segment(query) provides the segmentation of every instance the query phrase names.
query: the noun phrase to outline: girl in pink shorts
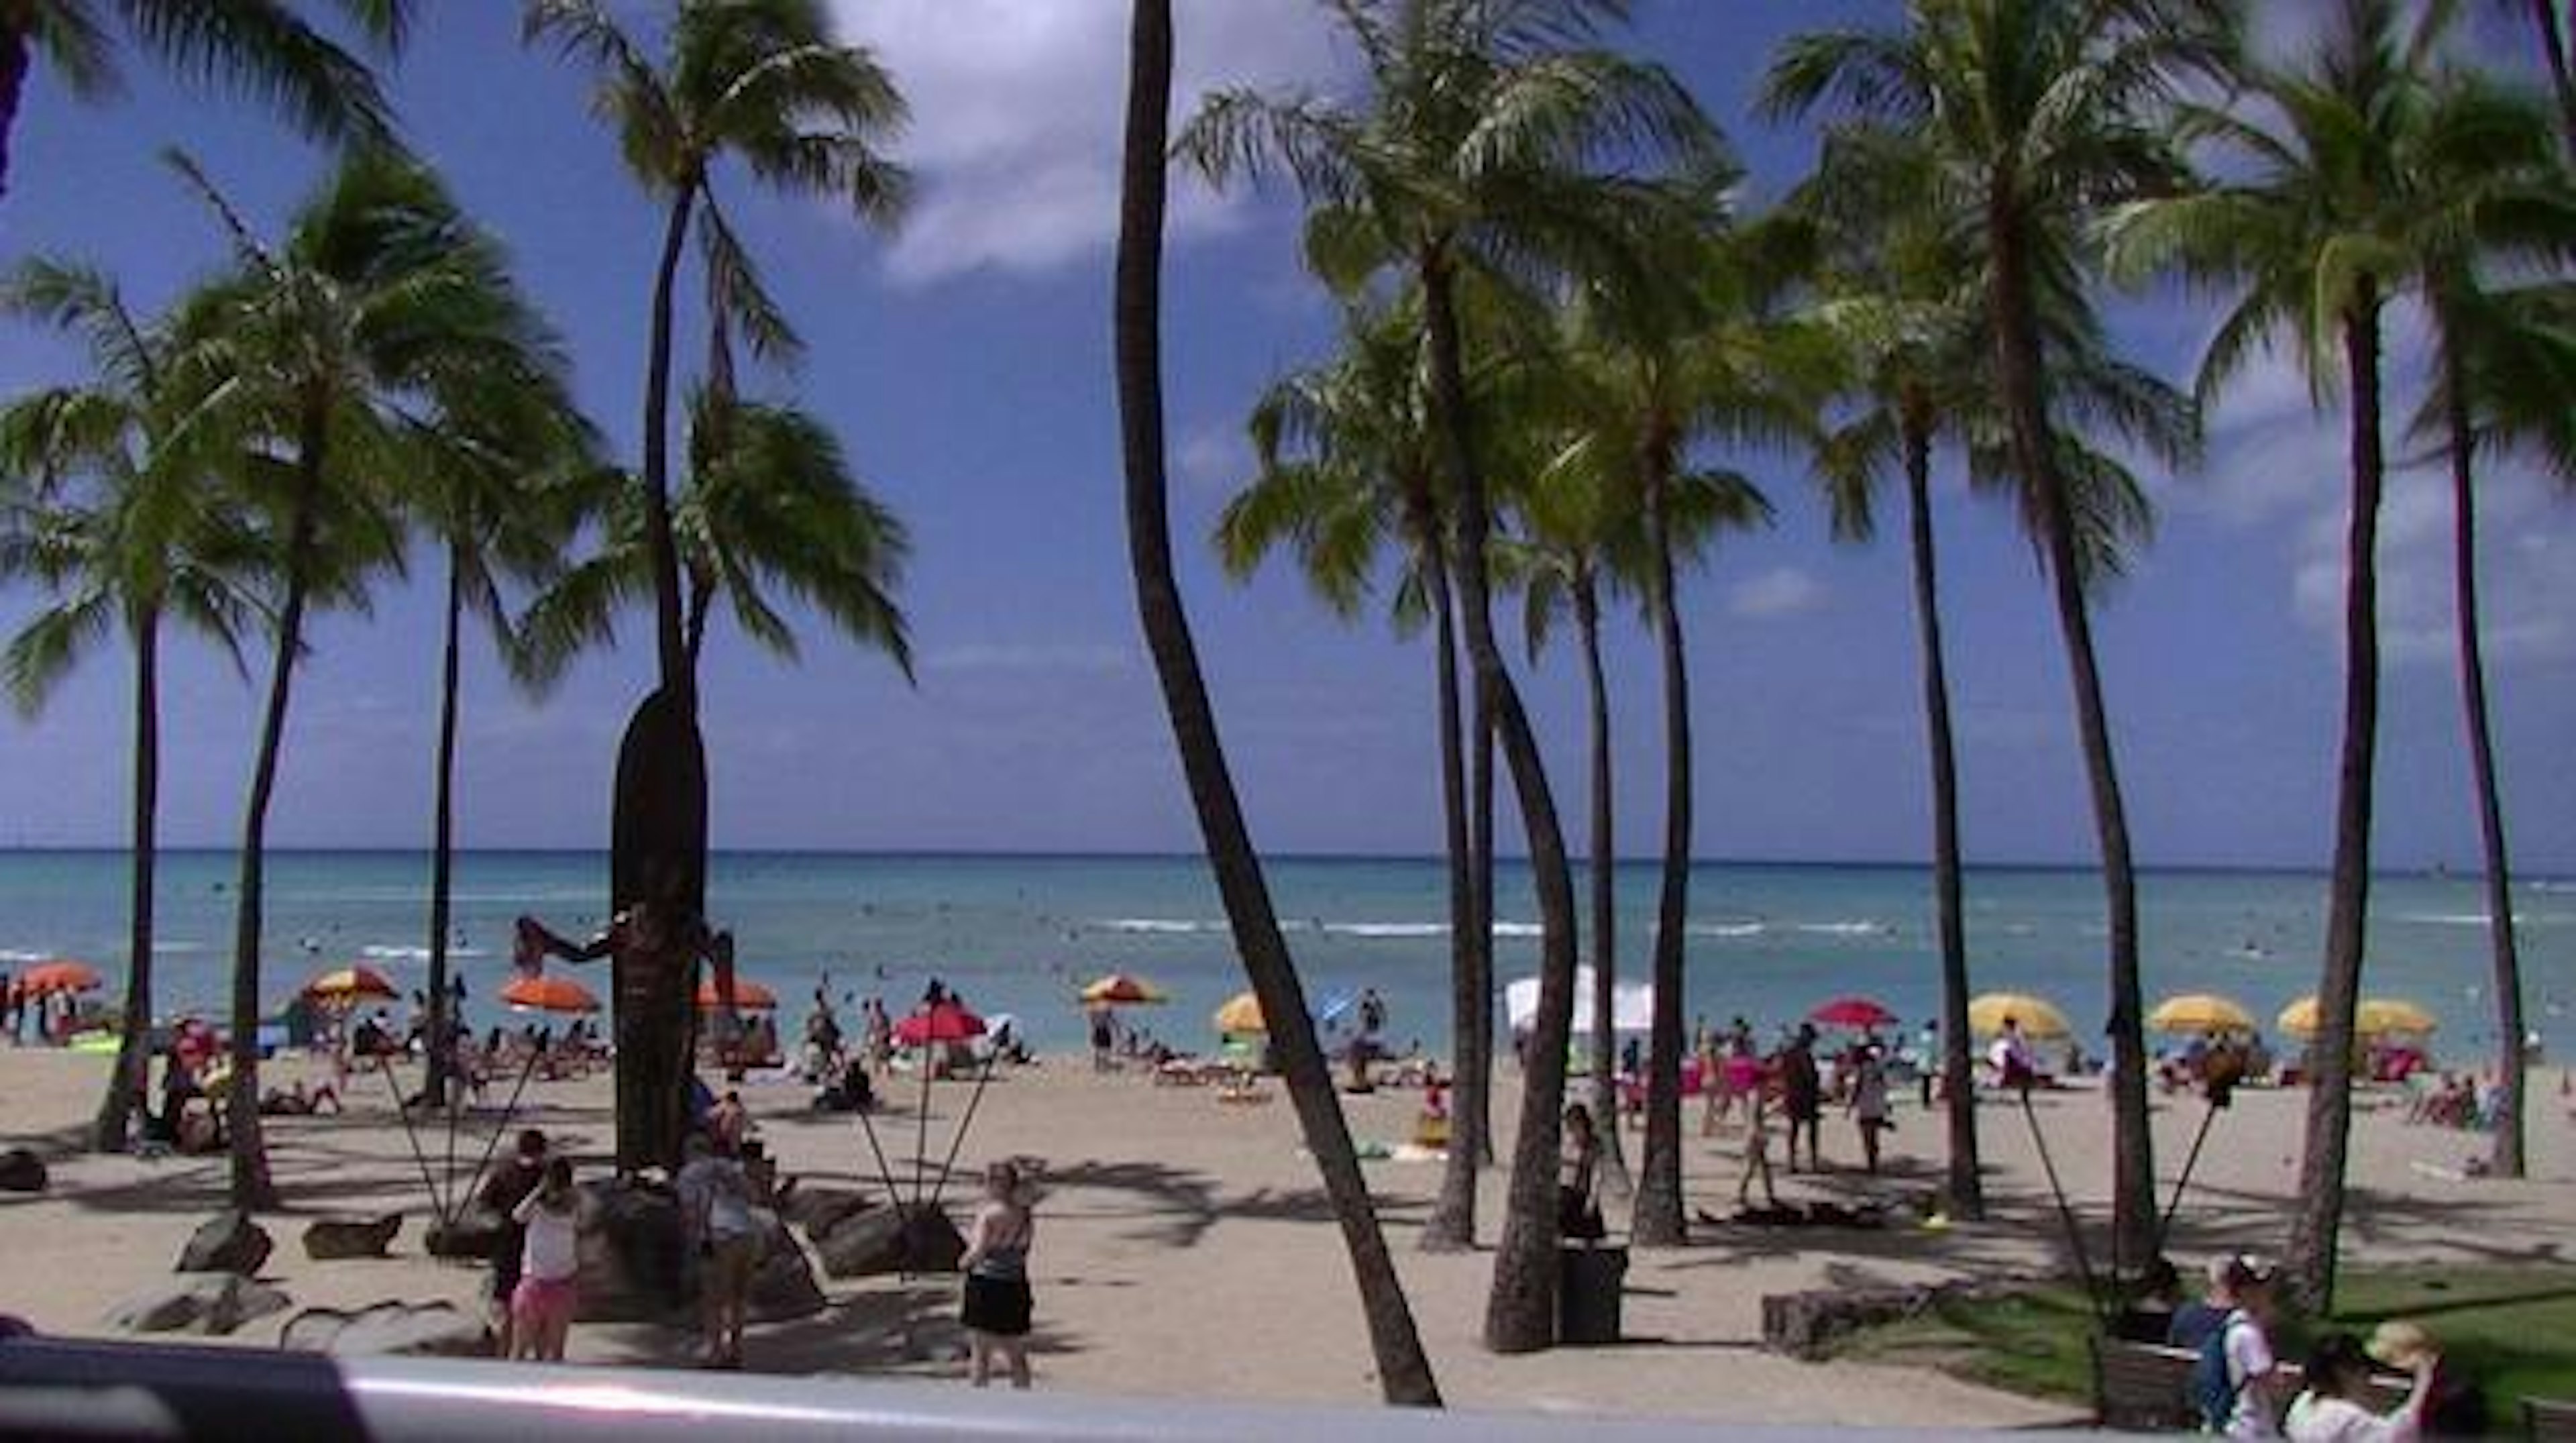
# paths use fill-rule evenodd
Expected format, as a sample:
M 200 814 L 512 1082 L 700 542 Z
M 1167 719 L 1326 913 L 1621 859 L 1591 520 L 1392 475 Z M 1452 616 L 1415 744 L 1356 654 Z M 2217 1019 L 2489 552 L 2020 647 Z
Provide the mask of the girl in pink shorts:
M 578 1242 L 578 1195 L 574 1190 L 569 1159 L 559 1156 L 549 1161 L 541 1184 L 515 1208 L 514 1217 L 526 1229 L 521 1278 L 511 1298 L 515 1358 L 562 1362 L 577 1300 Z

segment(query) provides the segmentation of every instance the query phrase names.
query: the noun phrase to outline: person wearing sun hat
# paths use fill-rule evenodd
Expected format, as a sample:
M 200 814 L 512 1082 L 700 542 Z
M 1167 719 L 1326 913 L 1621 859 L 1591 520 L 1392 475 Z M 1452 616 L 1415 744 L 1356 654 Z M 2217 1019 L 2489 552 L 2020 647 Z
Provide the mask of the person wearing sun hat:
M 2372 1410 L 2368 1399 L 2370 1355 L 2361 1342 L 2349 1333 L 2335 1332 L 2321 1337 L 2310 1351 L 2304 1370 L 2306 1387 L 2291 1404 L 2284 1421 L 2284 1436 L 2294 1443 L 2410 1443 L 2421 1436 L 2437 1358 L 2428 1348 L 2411 1354 L 2412 1387 L 2403 1404 L 2385 1416 Z
M 2429 1394 L 2422 1416 L 2422 1430 L 2427 1437 L 2475 1437 L 2487 1434 L 2487 1412 L 2482 1392 L 2462 1375 L 2454 1360 L 2442 1352 L 2434 1336 L 2422 1325 L 2401 1318 L 2380 1322 L 2364 1346 L 2368 1356 L 2385 1368 L 2412 1375 L 2421 1359 L 2431 1359 Z

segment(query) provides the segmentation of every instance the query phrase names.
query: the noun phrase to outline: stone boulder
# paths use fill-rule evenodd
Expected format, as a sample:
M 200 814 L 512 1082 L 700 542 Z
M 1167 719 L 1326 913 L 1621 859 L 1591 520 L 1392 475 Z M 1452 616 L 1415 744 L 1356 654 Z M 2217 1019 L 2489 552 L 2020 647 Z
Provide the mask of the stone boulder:
M 663 1321 L 688 1300 L 684 1290 L 682 1221 L 676 1196 L 666 1187 L 628 1179 L 610 1179 L 584 1184 L 579 1227 L 578 1321 Z
M 755 1321 L 772 1322 L 808 1317 L 825 1309 L 827 1301 L 814 1277 L 811 1261 L 783 1223 L 772 1221 L 763 1230 L 763 1251 L 754 1275 L 749 1302 L 750 1315 Z
M 955 1272 L 967 1245 L 944 1209 L 902 1209 L 883 1205 L 848 1216 L 815 1243 L 826 1274 L 836 1279 L 897 1273 L 930 1274 Z
M 433 1222 L 424 1233 L 423 1248 L 431 1256 L 443 1259 L 489 1260 L 498 1252 L 507 1233 L 507 1221 L 496 1212 L 476 1202 L 468 1205 L 445 1223 Z
M 495 1340 L 484 1322 L 442 1301 L 416 1305 L 387 1300 L 353 1312 L 322 1308 L 305 1309 L 289 1320 L 281 1331 L 279 1346 L 285 1350 L 350 1355 L 400 1355 L 454 1357 L 489 1357 Z
M 322 1219 L 309 1224 L 301 1238 L 308 1259 L 320 1261 L 386 1257 L 390 1243 L 400 1230 L 403 1220 L 400 1214 L 388 1214 L 372 1220 Z
M 215 1216 L 196 1230 L 183 1250 L 176 1267 L 179 1272 L 223 1272 L 255 1276 L 272 1251 L 273 1244 L 268 1234 L 241 1211 L 229 1210 Z
M 41 1193 L 48 1187 L 49 1175 L 45 1163 L 33 1152 L 24 1148 L 13 1148 L 0 1155 L 0 1192 Z
M 804 1230 L 809 1239 L 818 1239 L 830 1232 L 844 1219 L 870 1207 L 869 1195 L 860 1189 L 821 1185 L 797 1185 L 779 1200 L 778 1213 L 784 1221 Z
M 212 1336 L 227 1336 L 252 1320 L 285 1310 L 291 1303 L 286 1294 L 233 1272 L 203 1272 L 141 1291 L 110 1310 L 105 1319 L 109 1326 L 130 1332 L 149 1334 L 186 1332 Z

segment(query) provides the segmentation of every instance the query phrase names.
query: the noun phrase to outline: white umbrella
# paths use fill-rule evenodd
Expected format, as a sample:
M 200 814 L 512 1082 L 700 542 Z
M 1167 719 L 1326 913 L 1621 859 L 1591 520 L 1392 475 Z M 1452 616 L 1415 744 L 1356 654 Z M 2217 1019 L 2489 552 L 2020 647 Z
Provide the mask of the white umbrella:
M 1643 1033 L 1651 1030 L 1655 991 L 1649 983 L 1613 983 L 1613 1030 L 1622 1033 Z M 1505 991 L 1506 1007 L 1511 1029 L 1524 1033 L 1534 1025 L 1540 993 L 1540 979 L 1531 977 L 1510 982 Z M 1572 1031 L 1578 1037 L 1589 1035 L 1594 1026 L 1593 1002 L 1595 983 L 1594 969 L 1588 964 L 1577 966 Z

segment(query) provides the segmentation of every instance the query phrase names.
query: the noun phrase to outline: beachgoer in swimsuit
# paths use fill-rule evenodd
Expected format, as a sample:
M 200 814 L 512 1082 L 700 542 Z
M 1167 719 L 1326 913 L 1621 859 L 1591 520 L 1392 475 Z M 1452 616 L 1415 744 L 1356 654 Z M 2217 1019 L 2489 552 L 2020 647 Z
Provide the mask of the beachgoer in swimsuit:
M 974 1220 L 969 1248 L 960 1263 L 965 1275 L 961 1315 L 970 1340 L 970 1382 L 978 1388 L 988 1385 L 996 1355 L 1004 1362 L 1015 1390 L 1031 1386 L 1026 1340 L 1031 1327 L 1033 1300 L 1027 1264 L 1034 1238 L 1034 1215 L 1017 1165 L 1003 1160 L 989 1165 L 985 1178 L 985 1201 Z

